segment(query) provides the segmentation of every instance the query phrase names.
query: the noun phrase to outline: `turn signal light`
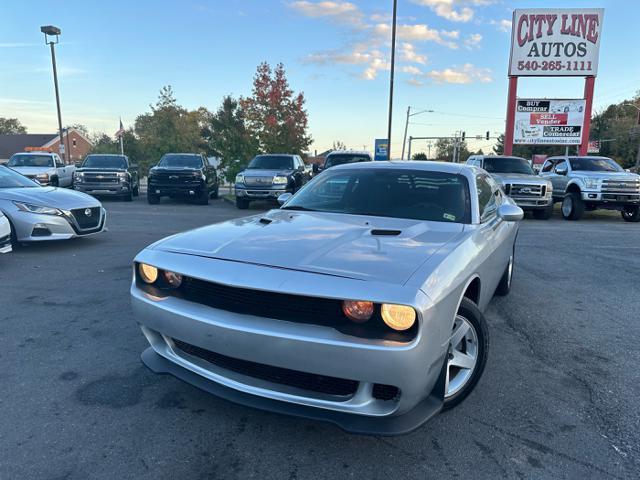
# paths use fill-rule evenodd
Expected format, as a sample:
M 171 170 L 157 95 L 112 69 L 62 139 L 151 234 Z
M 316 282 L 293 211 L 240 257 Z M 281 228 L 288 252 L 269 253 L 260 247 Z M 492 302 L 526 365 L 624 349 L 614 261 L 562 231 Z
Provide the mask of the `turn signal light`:
M 416 319 L 416 311 L 411 307 L 402 305 L 390 304 L 382 304 L 381 309 L 381 315 L 386 325 L 395 330 L 400 331 L 406 330 L 412 327 Z
M 357 323 L 364 323 L 372 317 L 374 310 L 373 302 L 367 301 L 349 301 L 345 300 L 342 304 L 343 313 L 351 320 Z
M 145 283 L 151 284 L 155 282 L 158 278 L 158 269 L 148 264 L 140 263 L 138 269 L 140 276 Z
M 181 285 L 182 281 L 182 276 L 181 274 L 170 271 L 164 271 L 164 278 L 168 285 L 172 287 L 173 288 L 177 288 Z

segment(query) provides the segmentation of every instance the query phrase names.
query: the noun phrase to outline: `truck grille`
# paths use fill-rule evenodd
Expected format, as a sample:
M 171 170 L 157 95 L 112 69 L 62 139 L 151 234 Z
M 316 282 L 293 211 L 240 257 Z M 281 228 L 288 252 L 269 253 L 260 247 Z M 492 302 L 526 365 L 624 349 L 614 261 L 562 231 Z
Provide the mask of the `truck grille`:
M 608 179 L 604 179 L 602 183 L 601 193 L 627 194 L 640 194 L 640 180 L 626 180 Z
M 80 229 L 87 229 L 96 228 L 100 224 L 101 216 L 101 207 L 85 208 L 71 210 L 71 212 Z
M 200 182 L 200 177 L 191 172 L 177 172 L 173 173 L 163 172 L 161 173 L 154 173 L 150 178 L 150 183 L 166 185 L 179 185 L 192 182 Z
M 88 172 L 84 174 L 84 182 L 89 183 L 118 183 L 118 177 L 116 173 L 88 173 Z
M 234 358 L 219 354 L 179 340 L 173 339 L 175 345 L 179 351 L 206 361 L 223 369 L 261 380 L 323 394 L 346 397 L 353 396 L 357 390 L 359 382 L 352 380 L 320 375 L 277 367 Z
M 271 186 L 273 183 L 273 176 L 244 176 L 244 184 L 248 186 Z
M 529 198 L 544 197 L 546 193 L 546 186 L 544 185 L 511 184 L 506 184 L 505 187 L 506 192 L 510 197 Z

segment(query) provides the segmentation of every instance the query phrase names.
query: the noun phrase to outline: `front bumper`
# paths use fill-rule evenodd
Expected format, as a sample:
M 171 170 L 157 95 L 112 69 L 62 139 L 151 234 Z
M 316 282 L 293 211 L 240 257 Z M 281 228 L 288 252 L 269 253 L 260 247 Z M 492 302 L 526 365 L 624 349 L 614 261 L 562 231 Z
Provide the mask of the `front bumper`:
M 9 222 L 7 218 L 1 215 L 0 220 L 0 254 L 5 253 L 10 253 L 12 249 L 11 242 L 11 228 Z
M 286 185 L 258 186 L 254 187 L 250 187 L 243 185 L 236 184 L 235 189 L 235 194 L 237 198 L 258 199 L 267 199 L 276 200 L 281 195 L 285 193 L 293 193 L 292 189 Z
M 143 360 L 153 371 L 172 374 L 198 387 L 239 403 L 275 411 L 331 421 L 349 431 L 364 433 L 401 434 L 416 428 L 438 412 L 442 406 L 443 390 L 442 369 L 447 348 L 438 332 L 450 330 L 451 319 L 442 319 L 427 297 L 416 293 L 410 304 L 419 304 L 420 332 L 434 332 L 428 335 L 419 334 L 409 343 L 359 338 L 343 334 L 331 328 L 246 315 L 220 310 L 173 297 L 159 298 L 143 292 L 133 283 L 131 289 L 133 312 L 152 348 L 143 355 Z M 337 397 L 239 373 L 187 353 L 176 347 L 175 340 L 192 345 L 216 354 L 271 367 L 291 369 L 302 373 L 357 381 L 357 389 L 352 395 Z M 231 284 L 239 278 L 255 279 L 266 276 L 264 267 L 239 264 L 224 266 L 226 262 L 199 258 L 194 270 L 216 273 L 216 281 Z M 267 285 L 280 285 L 285 291 L 295 293 L 294 284 L 299 289 L 314 282 L 311 274 L 273 269 L 267 273 L 269 279 L 265 285 L 253 285 L 260 290 Z M 381 400 L 373 395 L 374 384 L 390 385 L 398 388 L 400 393 L 396 398 Z M 333 291 L 347 291 L 350 279 L 331 279 Z M 184 255 L 162 252 L 168 259 L 163 266 L 171 270 L 173 261 L 184 261 Z M 386 290 L 392 294 L 400 288 L 387 285 Z M 376 287 L 369 284 L 361 289 L 375 291 Z M 362 292 L 352 291 L 354 298 L 361 298 Z M 140 258 L 136 260 L 157 264 Z M 190 274 L 201 278 L 195 271 Z M 443 321 L 449 326 L 441 328 Z
M 30 213 L 30 212 L 15 211 L 11 213 L 12 222 L 16 230 L 16 236 L 18 241 L 23 242 L 36 242 L 58 240 L 64 240 L 99 233 L 103 231 L 106 223 L 106 210 L 101 207 L 100 219 L 96 227 L 88 228 L 81 228 L 72 215 L 59 216 Z
M 553 200 L 551 196 L 547 197 L 539 197 L 535 198 L 527 197 L 511 197 L 515 204 L 524 210 L 543 210 L 549 208 L 553 205 Z
M 74 189 L 83 193 L 94 195 L 121 195 L 128 194 L 131 190 L 130 182 L 116 183 L 80 183 L 76 181 L 74 185 Z
M 196 183 L 174 184 L 158 184 L 150 181 L 147 188 L 148 192 L 154 195 L 163 196 L 195 197 L 199 196 L 207 188 L 205 183 L 200 182 Z
M 636 205 L 640 204 L 640 194 L 636 193 L 620 192 L 603 193 L 596 191 L 582 191 L 581 195 L 584 202 L 602 205 L 609 205 L 613 206 L 620 205 Z

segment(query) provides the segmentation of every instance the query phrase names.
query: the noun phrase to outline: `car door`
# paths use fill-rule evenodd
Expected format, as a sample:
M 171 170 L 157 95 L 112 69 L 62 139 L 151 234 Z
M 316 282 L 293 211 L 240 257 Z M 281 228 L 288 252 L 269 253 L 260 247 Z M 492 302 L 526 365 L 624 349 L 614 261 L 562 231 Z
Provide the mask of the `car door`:
M 71 168 L 68 168 L 62 161 L 58 155 L 54 155 L 54 161 L 58 177 L 58 185 L 61 187 L 68 187 L 71 183 Z
M 131 184 L 132 188 L 138 187 L 139 185 L 139 176 L 138 167 L 137 165 L 133 165 L 128 158 L 129 157 L 126 157 L 126 161 L 127 169 L 130 175 Z
M 566 189 L 568 182 L 568 163 L 566 159 L 563 159 L 556 163 L 553 168 L 552 173 L 549 178 L 552 181 L 553 191 L 561 196 L 563 196 L 566 191 Z

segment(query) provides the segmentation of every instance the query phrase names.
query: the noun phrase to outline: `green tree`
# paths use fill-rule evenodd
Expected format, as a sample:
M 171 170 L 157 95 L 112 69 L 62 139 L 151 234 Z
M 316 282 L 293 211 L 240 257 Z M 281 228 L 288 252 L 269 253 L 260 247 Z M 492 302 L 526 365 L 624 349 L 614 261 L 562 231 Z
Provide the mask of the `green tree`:
M 91 137 L 90 136 L 88 128 L 83 124 L 78 123 L 74 123 L 74 124 L 67 125 L 65 128 L 68 130 L 70 130 L 74 129 L 81 133 L 81 134 L 87 138 Z
M 139 162 L 142 174 L 146 173 L 151 166 L 155 165 L 164 153 L 204 153 L 207 149 L 202 135 L 202 131 L 206 123 L 208 112 L 203 108 L 190 112 L 177 103 L 171 86 L 164 86 L 160 91 L 158 100 L 155 105 L 150 105 L 151 112 L 139 115 L 135 120 L 134 131 L 140 143 L 141 151 L 145 152 Z
M 590 134 L 591 140 L 600 140 L 600 154 L 614 159 L 624 168 L 629 168 L 636 164 L 640 138 L 640 134 L 633 134 L 634 128 L 638 123 L 638 111 L 634 108 L 624 104 L 634 104 L 640 106 L 640 91 L 634 98 L 610 105 L 602 111 L 595 114 L 592 120 Z
M 204 129 L 204 138 L 207 143 L 209 152 L 221 158 L 220 166 L 224 170 L 224 174 L 227 181 L 233 181 L 238 172 L 245 168 L 251 158 L 256 154 L 257 148 L 256 142 L 247 128 L 245 122 L 245 114 L 238 101 L 230 96 L 225 96 L 219 109 L 208 118 L 208 122 Z
M 436 141 L 435 145 L 436 155 L 436 160 L 442 161 L 446 161 L 451 162 L 453 158 L 454 148 L 454 139 L 448 138 L 441 138 Z M 460 149 L 459 158 L 461 162 L 465 162 L 470 154 L 466 142 L 460 140 L 458 144 Z
M 332 147 L 332 151 L 341 150 L 347 150 L 347 147 L 345 143 L 339 140 L 337 140 L 333 142 Z
M 308 122 L 307 112 L 304 107 L 305 101 L 303 93 L 294 94 L 287 81 L 283 64 L 278 64 L 273 71 L 267 62 L 263 62 L 258 67 L 254 78 L 251 98 L 241 98 L 240 103 L 245 113 L 248 127 L 256 139 L 260 151 L 264 153 L 281 153 L 304 154 L 313 139 L 307 134 Z
M 21 134 L 27 134 L 27 129 L 21 123 L 17 118 L 10 118 L 0 117 L 0 135 Z
M 424 152 L 420 152 L 418 153 L 414 153 L 416 154 L 412 155 L 412 160 L 422 161 L 426 161 L 428 160 L 427 156 Z
M 123 137 L 123 144 L 124 154 L 127 155 L 132 164 L 140 164 L 146 156 L 142 155 L 144 151 L 132 127 L 127 130 L 125 130 Z M 104 133 L 99 133 L 92 136 L 92 147 L 90 153 L 120 154 L 120 139 L 115 139 Z

